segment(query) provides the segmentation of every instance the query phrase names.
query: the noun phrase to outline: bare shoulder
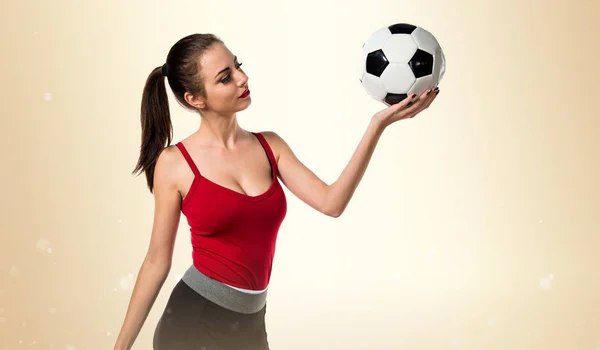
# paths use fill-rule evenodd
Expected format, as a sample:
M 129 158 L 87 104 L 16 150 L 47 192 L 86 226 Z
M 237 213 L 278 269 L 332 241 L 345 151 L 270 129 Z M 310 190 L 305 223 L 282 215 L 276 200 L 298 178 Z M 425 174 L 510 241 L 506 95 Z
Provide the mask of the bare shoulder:
M 176 146 L 168 146 L 163 148 L 156 161 L 154 171 L 154 190 L 155 206 L 153 224 L 150 242 L 147 255 L 147 259 L 154 264 L 167 267 L 171 266 L 174 244 L 180 217 L 181 203 L 179 189 L 179 165 L 180 161 L 177 152 Z
M 276 159 L 279 160 L 281 155 L 292 151 L 287 143 L 279 134 L 274 131 L 261 131 L 258 133 L 262 134 L 265 139 L 273 151 Z
M 164 148 L 157 159 L 154 171 L 154 184 L 156 188 L 178 189 L 182 171 L 185 160 L 183 156 L 176 145 L 171 145 Z

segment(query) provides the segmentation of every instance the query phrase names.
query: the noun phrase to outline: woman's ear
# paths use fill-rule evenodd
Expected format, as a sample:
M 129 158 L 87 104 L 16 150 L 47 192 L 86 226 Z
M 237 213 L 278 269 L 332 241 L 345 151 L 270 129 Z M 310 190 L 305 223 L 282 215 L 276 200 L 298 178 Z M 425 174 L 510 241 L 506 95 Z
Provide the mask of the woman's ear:
M 205 103 L 204 98 L 200 96 L 196 96 L 188 92 L 184 93 L 184 98 L 187 103 L 193 106 L 198 109 L 202 109 L 205 108 Z

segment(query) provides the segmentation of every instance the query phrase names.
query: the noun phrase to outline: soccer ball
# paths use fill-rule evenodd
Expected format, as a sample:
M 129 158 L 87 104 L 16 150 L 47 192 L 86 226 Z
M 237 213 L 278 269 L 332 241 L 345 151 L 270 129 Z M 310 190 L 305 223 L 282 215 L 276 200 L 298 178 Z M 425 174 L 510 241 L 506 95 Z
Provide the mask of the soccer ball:
M 381 28 L 373 33 L 362 46 L 359 72 L 361 84 L 371 97 L 389 106 L 399 103 L 412 93 L 419 95 L 427 89 L 438 85 L 444 75 L 446 63 L 444 53 L 435 37 L 429 32 L 421 27 L 405 23 L 399 23 Z

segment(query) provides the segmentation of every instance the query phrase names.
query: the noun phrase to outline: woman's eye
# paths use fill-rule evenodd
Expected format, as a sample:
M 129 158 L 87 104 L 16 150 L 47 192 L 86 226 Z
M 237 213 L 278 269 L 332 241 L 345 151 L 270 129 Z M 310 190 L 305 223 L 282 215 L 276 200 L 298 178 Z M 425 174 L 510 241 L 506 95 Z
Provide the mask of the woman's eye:
M 230 81 L 232 76 L 228 75 L 226 76 L 222 79 L 219 81 L 222 83 L 226 83 Z M 242 65 L 241 61 L 240 63 L 235 64 L 236 68 L 236 69 L 240 69 L 240 68 Z

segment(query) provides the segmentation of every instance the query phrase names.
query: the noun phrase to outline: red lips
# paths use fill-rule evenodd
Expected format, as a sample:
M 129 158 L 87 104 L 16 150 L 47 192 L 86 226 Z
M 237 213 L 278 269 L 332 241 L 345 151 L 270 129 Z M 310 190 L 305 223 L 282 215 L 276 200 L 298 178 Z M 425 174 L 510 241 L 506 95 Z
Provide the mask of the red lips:
M 240 95 L 240 98 L 245 98 L 249 96 L 250 95 L 250 91 L 251 90 L 247 89 Z

